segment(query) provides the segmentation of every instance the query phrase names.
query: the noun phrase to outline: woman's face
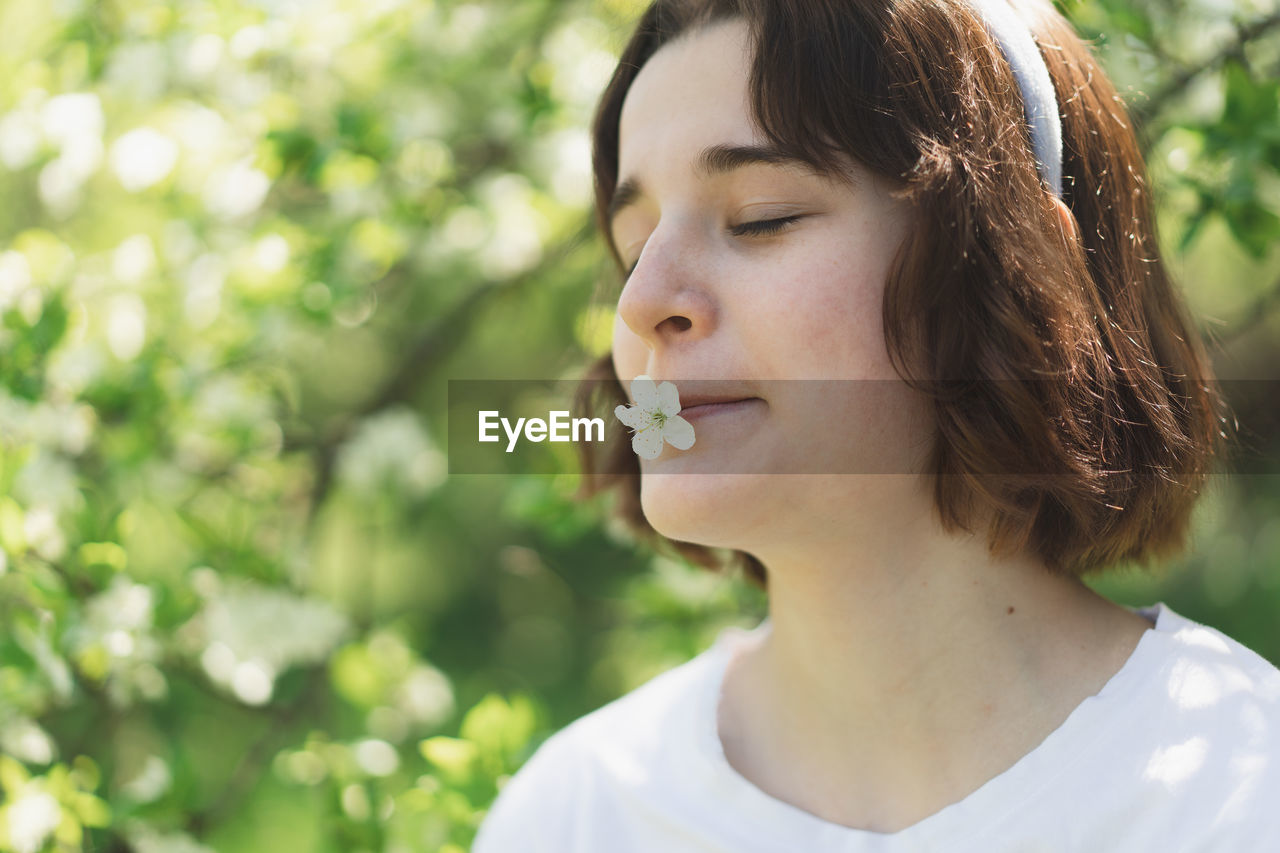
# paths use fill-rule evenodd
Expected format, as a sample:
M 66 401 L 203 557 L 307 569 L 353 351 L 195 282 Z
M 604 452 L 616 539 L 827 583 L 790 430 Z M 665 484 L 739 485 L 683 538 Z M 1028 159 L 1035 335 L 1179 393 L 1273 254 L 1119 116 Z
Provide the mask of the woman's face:
M 875 500 L 875 477 L 759 476 L 807 472 L 916 471 L 927 440 L 928 407 L 900 382 L 888 359 L 881 328 L 882 289 L 891 262 L 909 227 L 907 204 L 889 196 L 889 186 L 865 170 L 855 170 L 852 185 L 814 174 L 796 164 L 750 162 L 750 158 L 726 156 L 703 160 L 710 146 L 760 146 L 768 143 L 751 122 L 748 101 L 749 48 L 746 24 L 735 19 L 696 31 L 664 46 L 643 66 L 626 97 L 620 118 L 619 191 L 612 233 L 625 264 L 634 268 L 620 295 L 613 331 L 613 365 L 625 389 L 638 373 L 676 383 L 697 441 L 685 452 L 667 445 L 658 459 L 642 461 L 642 504 L 650 525 L 668 537 L 712 546 L 748 549 L 763 535 L 788 535 L 779 517 L 843 517 L 853 500 Z M 731 409 L 699 415 L 687 408 L 690 393 L 722 393 L 759 398 Z M 748 233 L 752 224 L 779 220 L 775 233 Z M 824 382 L 790 380 L 879 380 Z

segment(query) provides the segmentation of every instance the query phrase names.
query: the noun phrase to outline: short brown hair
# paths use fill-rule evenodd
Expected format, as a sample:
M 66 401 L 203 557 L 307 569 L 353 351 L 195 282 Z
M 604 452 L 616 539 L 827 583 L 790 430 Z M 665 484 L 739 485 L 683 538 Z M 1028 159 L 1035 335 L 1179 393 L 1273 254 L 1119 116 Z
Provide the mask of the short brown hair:
M 775 146 L 835 178 L 841 153 L 893 183 L 899 196 L 911 202 L 915 219 L 884 284 L 883 327 L 891 362 L 905 383 L 931 396 L 938 430 L 926 471 L 935 475 L 934 502 L 945 530 L 971 530 L 976 518 L 985 519 L 991 552 L 1030 550 L 1052 571 L 1083 575 L 1125 560 L 1145 565 L 1184 550 L 1194 502 L 1220 448 L 1219 416 L 1226 404 L 1214 389 L 1210 361 L 1158 254 L 1148 177 L 1124 103 L 1070 23 L 1046 0 L 1011 0 L 1041 49 L 1056 91 L 1062 124 L 1064 201 L 1076 218 L 1082 243 L 1063 238 L 1054 206 L 1038 177 L 1015 77 L 966 0 L 657 0 L 643 14 L 597 107 L 592 130 L 597 223 L 620 272 L 624 269 L 606 216 L 618 179 L 619 118 L 626 92 L 648 58 L 678 35 L 721 20 L 745 20 L 754 48 L 748 88 L 754 120 Z M 618 488 L 615 513 L 636 532 L 661 542 L 640 509 L 638 461 L 624 438 L 600 449 L 582 443 L 582 498 Z M 579 408 L 628 402 L 607 354 L 588 368 L 578 395 Z M 724 556 L 694 543 L 667 541 L 690 561 L 721 568 Z M 766 589 L 766 570 L 752 555 L 733 551 L 750 581 Z M 1019 457 L 1028 475 L 987 477 L 1012 457 Z M 975 378 L 982 380 L 957 397 L 942 380 Z M 912 364 L 925 365 L 925 378 L 910 375 Z

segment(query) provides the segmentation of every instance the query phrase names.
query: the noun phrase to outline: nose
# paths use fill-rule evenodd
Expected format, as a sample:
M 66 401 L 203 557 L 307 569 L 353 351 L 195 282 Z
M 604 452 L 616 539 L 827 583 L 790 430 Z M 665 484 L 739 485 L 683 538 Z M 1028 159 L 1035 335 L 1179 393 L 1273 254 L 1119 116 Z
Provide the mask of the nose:
M 660 345 L 671 346 L 701 338 L 710 333 L 714 315 L 713 302 L 696 259 L 690 247 L 677 245 L 677 241 L 661 238 L 655 231 L 647 243 L 619 298 L 617 313 L 630 331 L 640 338 L 648 348 L 656 350 Z

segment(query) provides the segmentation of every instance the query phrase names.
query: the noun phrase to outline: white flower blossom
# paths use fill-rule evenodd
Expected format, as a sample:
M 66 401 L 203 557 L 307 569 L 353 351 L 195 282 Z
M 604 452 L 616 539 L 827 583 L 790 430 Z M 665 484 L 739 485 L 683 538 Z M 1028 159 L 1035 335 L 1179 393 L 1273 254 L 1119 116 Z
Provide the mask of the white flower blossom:
M 7 807 L 8 847 L 18 853 L 35 853 L 44 846 L 46 840 L 62 820 L 62 811 L 59 803 L 52 795 L 33 786 L 27 786 L 23 793 L 15 798 Z
M 213 849 L 199 843 L 184 833 L 163 833 L 142 821 L 132 820 L 126 824 L 126 831 L 133 849 L 139 853 L 214 853 Z
M 292 666 L 322 663 L 351 629 L 347 617 L 327 602 L 238 578 L 220 578 L 202 571 L 192 579 L 207 600 L 203 609 L 179 630 L 183 643 L 197 655 L 207 675 L 247 705 L 263 705 L 271 699 L 276 678 Z
M 95 677 L 104 679 L 108 697 L 116 708 L 128 707 L 137 699 L 155 701 L 164 697 L 168 689 L 167 682 L 157 665 L 164 651 L 154 631 L 155 591 L 146 584 L 130 582 L 124 574 L 116 574 L 106 589 L 86 602 L 79 622 L 68 631 L 66 640 L 69 651 L 93 672 Z
M 33 764 L 48 764 L 55 758 L 57 751 L 56 745 L 48 733 L 33 720 L 23 715 L 16 714 L 8 717 L 0 714 L 0 750 L 25 762 Z
M 350 440 L 339 449 L 337 460 L 338 479 L 355 494 L 367 499 L 387 494 L 420 497 L 442 484 L 447 473 L 446 461 L 414 411 L 401 407 L 376 414 L 362 421 Z
M 681 409 L 677 389 L 673 383 L 665 381 L 657 386 L 651 377 L 642 374 L 635 377 L 631 384 L 631 395 L 635 401 L 635 406 L 616 406 L 614 414 L 622 423 L 633 430 L 632 446 L 635 453 L 645 459 L 655 459 L 661 454 L 664 441 L 681 450 L 688 450 L 696 442 L 693 427 L 686 419 L 677 416 Z

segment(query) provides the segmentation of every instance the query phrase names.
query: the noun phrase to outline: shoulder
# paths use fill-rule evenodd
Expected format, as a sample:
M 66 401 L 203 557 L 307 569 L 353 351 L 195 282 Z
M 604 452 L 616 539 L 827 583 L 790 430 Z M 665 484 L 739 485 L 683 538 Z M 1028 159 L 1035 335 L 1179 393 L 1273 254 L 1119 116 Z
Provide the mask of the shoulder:
M 1164 682 L 1171 700 L 1182 709 L 1189 711 L 1216 706 L 1254 709 L 1273 718 L 1280 713 L 1280 669 L 1256 652 L 1219 630 L 1174 613 L 1166 608 L 1168 649 L 1164 672 Z
M 1146 761 L 1145 777 L 1171 788 L 1182 788 L 1210 809 L 1212 828 L 1224 832 L 1265 832 L 1270 843 L 1280 842 L 1280 817 L 1270 805 L 1280 787 L 1280 669 L 1259 654 L 1219 630 L 1168 611 L 1168 647 L 1158 683 L 1166 707 L 1155 727 L 1159 742 Z
M 635 689 L 574 721 L 547 739 L 501 789 L 477 833 L 473 853 L 510 850 L 567 850 L 586 822 L 598 820 L 609 811 L 609 800 L 630 796 L 644 788 L 662 784 L 662 769 L 674 767 L 681 753 L 687 756 L 694 736 L 691 709 L 707 684 L 714 649 L 709 649 L 698 656 L 657 675 Z

